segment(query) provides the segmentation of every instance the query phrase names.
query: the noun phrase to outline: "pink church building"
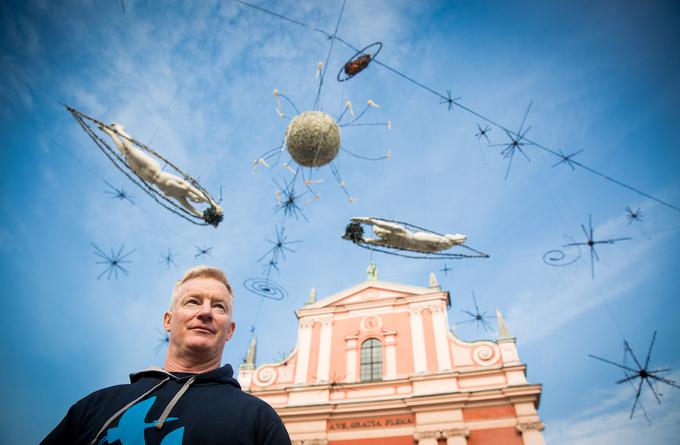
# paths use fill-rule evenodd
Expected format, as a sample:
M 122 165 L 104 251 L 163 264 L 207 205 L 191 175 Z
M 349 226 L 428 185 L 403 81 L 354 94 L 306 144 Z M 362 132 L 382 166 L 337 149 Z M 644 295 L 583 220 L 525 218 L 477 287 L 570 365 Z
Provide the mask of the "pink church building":
M 537 413 L 542 385 L 527 383 L 526 366 L 519 359 L 514 338 L 510 336 L 502 316 L 498 310 L 498 339 L 469 342 L 459 340 L 449 328 L 447 310 L 451 304 L 449 292 L 441 289 L 434 275 L 430 274 L 429 287 L 423 287 L 379 281 L 374 267 L 368 280 L 318 301 L 313 289 L 307 303 L 295 313 L 299 321 L 296 347 L 289 357 L 278 363 L 255 365 L 255 341 L 254 337 L 244 365 L 240 366 L 238 379 L 243 389 L 267 401 L 282 417 L 294 445 L 544 445 L 543 425 Z

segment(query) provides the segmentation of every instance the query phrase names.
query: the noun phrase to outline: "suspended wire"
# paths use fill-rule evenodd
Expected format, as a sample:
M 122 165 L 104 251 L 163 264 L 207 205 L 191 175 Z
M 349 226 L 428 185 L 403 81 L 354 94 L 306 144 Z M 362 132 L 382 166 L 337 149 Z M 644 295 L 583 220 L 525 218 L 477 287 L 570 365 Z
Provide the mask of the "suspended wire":
M 184 78 L 180 80 L 180 82 L 172 98 L 168 104 L 162 117 L 158 122 L 150 138 L 146 145 L 150 146 L 162 124 L 166 122 L 168 116 L 180 92 L 184 87 L 189 78 L 193 72 L 194 68 L 200 64 L 192 62 Z M 220 26 L 222 19 L 219 13 L 220 4 L 218 1 L 215 13 L 216 20 L 212 34 L 206 41 L 206 47 L 208 46 L 208 42 L 214 42 L 216 34 L 220 28 Z M 168 164 L 164 163 L 162 170 L 164 171 Z
M 608 313 L 612 319 L 619 333 L 623 339 L 626 339 L 626 335 L 625 335 L 621 325 L 619 322 L 612 309 L 608 302 L 609 301 L 605 301 L 605 306 Z
M 522 138 L 529 144 L 534 146 L 546 152 L 562 159 L 563 161 L 568 160 L 570 166 L 575 165 L 606 180 L 625 188 L 633 192 L 648 198 L 656 202 L 672 209 L 680 212 L 680 207 L 660 199 L 637 188 L 626 184 L 610 176 L 585 165 L 578 161 L 574 160 L 569 156 L 549 148 L 524 136 Z M 390 71 L 398 75 L 442 99 L 450 104 L 459 108 L 510 134 L 514 134 L 518 137 L 520 136 L 503 125 L 480 113 L 462 104 L 443 95 L 402 73 L 375 59 L 375 63 L 384 67 Z M 354 48 L 343 40 L 338 38 L 340 42 L 345 44 L 351 48 Z
M 100 180 L 105 184 L 110 186 L 109 182 L 102 177 L 98 172 L 76 156 L 69 150 L 65 147 L 57 140 L 50 135 L 43 132 L 44 135 L 58 148 L 67 155 L 73 160 L 77 162 L 93 175 Z M 43 131 L 39 129 L 41 132 Z
M 164 123 L 167 118 L 171 108 L 175 101 L 180 91 L 183 87 L 186 81 L 186 76 L 184 80 L 180 84 L 177 88 L 162 117 L 158 122 L 153 132 L 146 145 L 150 146 L 160 127 Z M 190 70 L 188 74 L 191 74 L 191 68 Z M 162 167 L 165 168 L 165 165 Z
M 284 20 L 301 26 L 314 31 L 320 33 L 329 38 L 332 36 L 322 29 L 310 26 L 304 23 L 285 16 L 264 8 L 257 6 L 257 5 L 240 0 L 231 0 L 233 1 L 260 11 L 274 16 Z
M 382 122 L 376 122 L 372 123 L 363 123 L 349 124 L 341 125 L 341 127 L 351 127 L 370 126 L 388 126 L 389 124 Z
M 278 97 L 282 98 L 287 101 L 288 104 L 292 106 L 292 107 L 298 115 L 301 114 L 301 113 L 293 101 L 286 95 L 281 93 L 277 90 L 276 95 L 276 97 Z
M 340 148 L 340 149 L 351 156 L 361 159 L 365 160 L 372 161 L 386 160 L 391 158 L 390 154 L 377 157 L 369 157 L 358 154 L 351 151 L 343 147 Z
M 563 160 L 568 160 L 570 167 L 574 165 L 581 168 L 610 182 L 654 201 L 664 206 L 674 210 L 680 212 L 680 207 L 663 200 L 630 185 L 624 183 L 604 173 L 598 171 L 580 162 L 573 160 L 571 157 L 525 137 L 522 139 L 532 145 L 546 152 Z M 436 96 L 444 103 L 448 103 L 449 107 L 454 106 L 508 133 L 519 137 L 514 131 L 486 116 L 462 104 L 455 99 L 441 93 L 411 77 L 395 69 L 373 57 L 372 61 L 411 83 L 428 92 Z M 261 7 L 241 0 L 231 0 L 233 1 L 268 14 L 317 32 L 321 33 L 329 39 L 336 40 L 355 51 L 360 51 L 357 47 L 351 44 L 336 34 L 331 34 L 321 29 L 313 27 L 302 22 L 298 21 Z
M 332 36 L 328 37 L 331 41 L 323 69 L 321 74 L 317 93 L 314 104 L 313 109 L 318 109 L 320 100 L 321 93 L 328 66 L 329 61 L 331 56 L 335 41 L 335 37 L 337 34 L 345 6 L 345 0 L 343 0 L 342 6 L 337 20 L 335 30 Z

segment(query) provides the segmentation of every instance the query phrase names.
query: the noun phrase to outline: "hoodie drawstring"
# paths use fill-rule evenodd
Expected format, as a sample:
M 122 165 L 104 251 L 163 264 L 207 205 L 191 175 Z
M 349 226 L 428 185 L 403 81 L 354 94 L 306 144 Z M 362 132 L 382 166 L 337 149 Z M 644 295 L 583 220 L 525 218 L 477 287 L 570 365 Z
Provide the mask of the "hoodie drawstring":
M 133 405 L 151 393 L 169 380 L 171 379 L 168 377 L 132 401 L 127 404 L 108 419 L 90 443 L 90 445 L 94 445 L 96 443 L 97 439 L 108 426 L 124 412 Z
M 185 383 L 168 404 L 157 422 L 155 426 L 156 429 L 160 430 L 164 424 L 170 413 L 173 408 L 179 400 L 189 388 L 196 378 L 197 374 L 188 379 Z

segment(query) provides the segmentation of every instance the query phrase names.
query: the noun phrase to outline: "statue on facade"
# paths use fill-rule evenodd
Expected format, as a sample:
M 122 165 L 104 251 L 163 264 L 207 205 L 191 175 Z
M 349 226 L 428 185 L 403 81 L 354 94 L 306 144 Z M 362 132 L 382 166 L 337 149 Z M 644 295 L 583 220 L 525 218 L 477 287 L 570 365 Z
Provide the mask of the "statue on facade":
M 374 262 L 372 260 L 366 270 L 367 272 L 367 279 L 370 281 L 376 281 L 378 278 L 378 273 L 377 268 Z

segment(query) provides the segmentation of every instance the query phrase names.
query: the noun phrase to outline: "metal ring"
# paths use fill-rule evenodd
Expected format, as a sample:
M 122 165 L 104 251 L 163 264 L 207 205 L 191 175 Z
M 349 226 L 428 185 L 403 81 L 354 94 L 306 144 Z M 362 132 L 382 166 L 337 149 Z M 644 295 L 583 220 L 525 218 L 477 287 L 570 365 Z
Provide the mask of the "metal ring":
M 360 72 L 367 68 L 370 63 L 378 54 L 382 50 L 383 43 L 378 41 L 371 44 L 362 49 L 356 53 L 343 65 L 338 73 L 337 78 L 338 81 L 342 82 L 350 79 Z M 348 77 L 342 78 L 341 77 L 344 73 L 344 69 L 346 65 L 354 60 L 359 56 L 364 54 L 367 49 L 377 45 L 378 47 L 374 54 L 370 55 L 370 59 L 366 66 L 356 73 L 350 75 L 344 74 Z

